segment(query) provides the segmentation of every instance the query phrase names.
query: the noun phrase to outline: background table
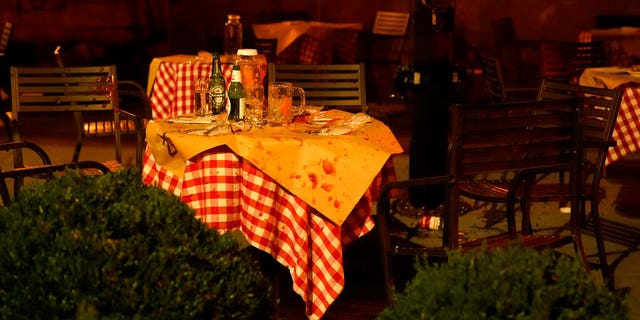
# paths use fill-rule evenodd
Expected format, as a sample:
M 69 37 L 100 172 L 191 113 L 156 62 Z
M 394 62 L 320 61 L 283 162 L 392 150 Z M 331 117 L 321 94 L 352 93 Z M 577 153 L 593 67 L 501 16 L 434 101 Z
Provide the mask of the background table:
M 152 115 L 154 119 L 163 119 L 174 118 L 186 114 L 194 113 L 193 81 L 198 78 L 209 78 L 211 71 L 211 54 L 203 52 L 197 55 L 177 55 L 158 58 L 154 58 L 150 64 L 149 75 L 147 86 L 147 93 L 150 97 L 150 101 L 152 109 Z M 230 84 L 233 64 L 232 57 L 223 56 L 221 65 L 222 73 L 226 80 L 227 88 Z M 261 71 L 263 80 L 266 74 L 266 59 L 261 58 Z
M 278 39 L 276 54 L 278 63 L 320 64 L 325 63 L 356 63 L 358 56 L 358 34 L 362 29 L 362 23 L 331 23 L 315 21 L 286 21 L 282 22 L 252 25 L 256 38 L 274 38 Z
M 640 28 L 634 27 L 617 27 L 619 28 L 597 29 L 593 29 L 581 32 L 578 40 L 582 42 L 601 41 L 605 43 L 607 54 L 609 64 L 613 66 L 628 66 L 634 63 L 634 61 L 640 61 Z
M 309 136 L 304 133 L 291 133 L 282 128 L 267 128 L 258 130 L 210 137 L 189 134 L 178 126 L 162 121 L 151 121 L 147 127 L 148 147 L 144 158 L 143 179 L 146 184 L 159 186 L 174 193 L 195 210 L 195 214 L 210 226 L 221 231 L 240 230 L 251 245 L 268 253 L 289 269 L 293 280 L 293 289 L 305 300 L 308 318 L 319 319 L 343 289 L 345 284 L 342 256 L 343 246 L 372 230 L 371 202 L 375 201 L 380 184 L 396 179 L 390 156 L 403 151 L 389 129 L 376 119 L 357 132 L 341 136 Z M 343 185 L 331 187 L 330 181 L 342 181 Z M 176 152 L 168 156 L 168 142 Z
M 607 67 L 603 68 L 589 68 L 585 70 L 581 76 L 579 81 L 581 85 L 585 85 L 599 87 L 613 88 L 620 87 L 624 92 L 617 119 L 612 136 L 612 139 L 616 141 L 617 145 L 609 150 L 605 165 L 608 165 L 617 160 L 622 158 L 626 155 L 636 152 L 640 149 L 640 77 L 624 74 L 625 70 L 615 67 Z

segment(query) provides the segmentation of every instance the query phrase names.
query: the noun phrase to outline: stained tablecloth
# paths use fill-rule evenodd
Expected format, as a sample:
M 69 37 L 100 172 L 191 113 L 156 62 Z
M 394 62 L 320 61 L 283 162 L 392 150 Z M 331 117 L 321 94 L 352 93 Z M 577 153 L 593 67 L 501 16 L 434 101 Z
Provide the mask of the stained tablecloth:
M 293 288 L 306 302 L 309 319 L 320 319 L 344 288 L 345 283 L 342 256 L 343 246 L 372 230 L 371 203 L 376 199 L 379 185 L 395 179 L 391 156 L 403 151 L 388 128 L 376 120 L 355 132 L 339 136 L 316 136 L 301 132 L 286 133 L 284 128 L 265 128 L 214 136 L 190 135 L 191 125 L 178 125 L 156 120 L 149 123 L 147 134 L 149 141 L 144 159 L 143 178 L 146 184 L 159 186 L 174 193 L 195 210 L 196 215 L 213 228 L 223 231 L 240 230 L 251 245 L 270 254 L 279 262 L 289 268 L 293 281 Z

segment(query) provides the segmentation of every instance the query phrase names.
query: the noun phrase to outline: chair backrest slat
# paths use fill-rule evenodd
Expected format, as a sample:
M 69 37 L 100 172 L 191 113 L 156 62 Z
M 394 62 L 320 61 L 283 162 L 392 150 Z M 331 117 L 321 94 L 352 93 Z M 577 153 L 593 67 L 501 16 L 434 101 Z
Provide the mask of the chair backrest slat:
M 544 166 L 556 165 L 569 163 L 574 160 L 574 151 L 578 137 L 576 129 L 577 123 L 577 113 L 575 101 L 565 100 L 550 101 L 505 103 L 469 104 L 455 104 L 451 106 L 450 149 L 450 172 L 452 176 L 460 178 L 479 174 L 513 172 Z
M 581 138 L 585 143 L 591 141 L 610 142 L 617 119 L 618 112 L 622 99 L 623 93 L 621 89 L 595 88 L 597 87 L 582 86 L 561 81 L 557 81 L 549 79 L 543 79 L 537 100 L 556 99 L 578 98 L 581 117 L 580 122 Z M 583 153 L 583 162 L 593 163 L 592 168 L 596 174 L 593 175 L 594 183 L 598 183 L 597 179 L 601 176 L 606 160 L 608 149 L 590 149 Z
M 118 110 L 118 104 L 116 82 L 116 73 L 115 66 L 98 66 L 94 67 L 48 67 L 44 68 L 38 67 L 11 67 L 12 97 L 12 112 L 16 120 L 21 112 L 75 111 L 101 111 Z
M 367 113 L 365 70 L 364 64 L 279 64 L 269 63 L 268 69 L 269 81 L 290 82 L 295 86 L 300 87 L 305 90 L 306 104 L 318 106 L 324 106 L 328 108 L 336 108 L 353 112 L 362 112 Z
M 544 79 L 542 83 L 538 96 L 538 100 L 571 99 L 579 99 L 579 103 L 581 108 L 581 121 L 583 138 L 587 140 L 590 139 L 608 141 L 611 137 L 616 120 L 623 93 L 620 89 L 599 88 L 587 86 L 582 86 L 562 81 L 558 81 L 550 79 Z
M 480 60 L 486 87 L 489 97 L 492 102 L 503 102 L 506 98 L 504 90 L 505 85 L 503 76 L 502 67 L 498 59 L 484 54 L 480 54 Z
M 372 32 L 372 34 L 376 35 L 397 36 L 404 37 L 405 35 L 409 20 L 409 13 L 405 12 L 377 11 Z

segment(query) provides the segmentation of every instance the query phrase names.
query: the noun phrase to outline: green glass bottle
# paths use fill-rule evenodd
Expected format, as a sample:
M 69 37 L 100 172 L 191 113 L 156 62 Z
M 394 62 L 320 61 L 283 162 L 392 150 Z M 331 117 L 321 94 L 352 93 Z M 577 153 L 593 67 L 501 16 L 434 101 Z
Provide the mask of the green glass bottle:
M 211 111 L 214 115 L 219 114 L 226 112 L 226 98 L 225 94 L 226 86 L 226 82 L 221 70 L 219 54 L 217 52 L 213 54 L 212 63 L 212 69 L 210 77 L 208 81 L 208 87 L 209 99 L 211 106 Z
M 230 111 L 228 117 L 228 121 L 239 121 L 243 119 L 244 107 L 246 94 L 245 89 L 241 81 L 241 73 L 239 67 L 235 65 L 232 71 L 232 79 L 227 94 L 229 98 L 230 102 Z

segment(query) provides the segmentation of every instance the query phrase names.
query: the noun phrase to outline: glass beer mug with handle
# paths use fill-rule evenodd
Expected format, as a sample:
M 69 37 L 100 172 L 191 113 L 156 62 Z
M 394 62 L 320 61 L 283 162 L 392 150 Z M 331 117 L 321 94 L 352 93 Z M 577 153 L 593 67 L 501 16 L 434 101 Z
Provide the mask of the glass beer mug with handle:
M 299 87 L 294 87 L 290 82 L 269 82 L 268 97 L 268 106 L 267 121 L 270 126 L 278 126 L 289 125 L 297 111 L 305 105 L 305 94 L 303 89 Z M 300 106 L 293 106 L 293 99 L 294 95 L 300 95 Z

